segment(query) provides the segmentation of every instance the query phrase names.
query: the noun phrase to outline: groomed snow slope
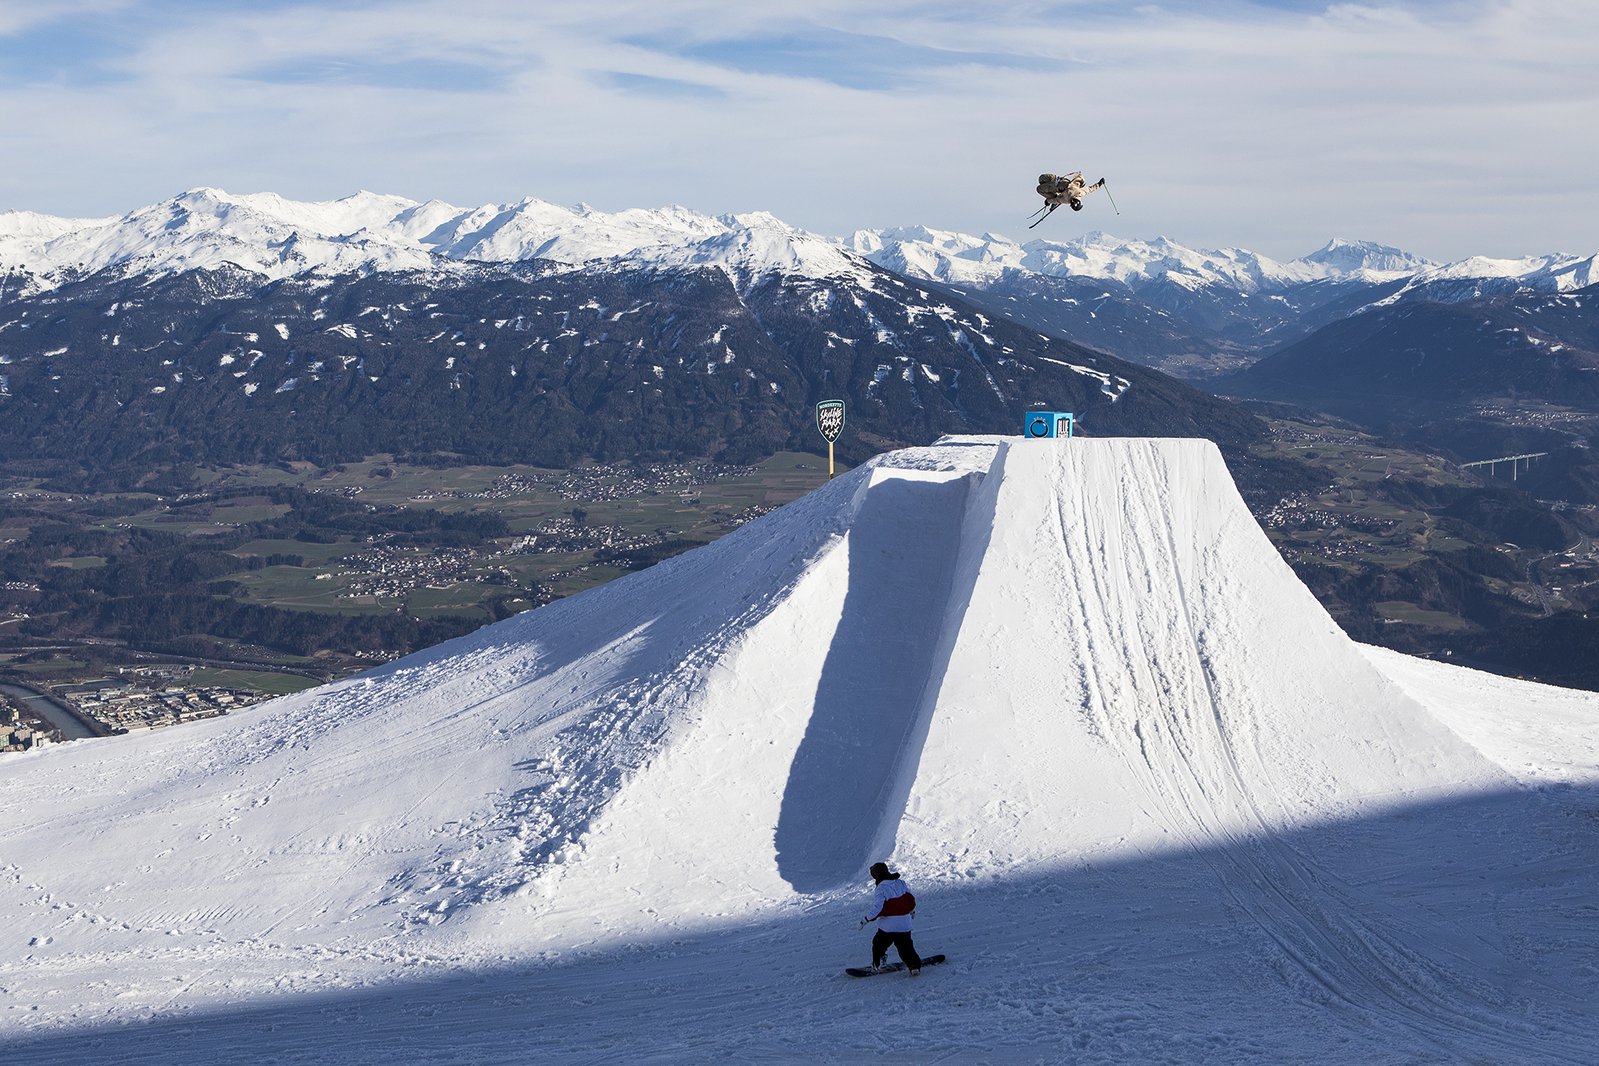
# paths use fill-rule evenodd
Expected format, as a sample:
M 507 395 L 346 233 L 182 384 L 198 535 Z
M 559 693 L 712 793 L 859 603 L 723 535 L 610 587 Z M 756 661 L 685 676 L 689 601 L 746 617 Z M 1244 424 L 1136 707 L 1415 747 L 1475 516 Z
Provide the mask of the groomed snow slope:
M 888 454 L 707 548 L 347 681 L 183 730 L 75 744 L 0 762 L 0 1049 L 10 1061 L 490 1062 L 739 1059 L 1112 1062 L 1588 1062 L 1598 1041 L 1599 699 L 1364 649 L 1347 640 L 1279 558 L 1244 507 L 1215 448 L 1204 441 L 975 439 Z M 852 981 L 840 969 L 863 960 L 864 866 L 891 854 L 919 894 L 918 945 L 952 960 L 920 977 Z

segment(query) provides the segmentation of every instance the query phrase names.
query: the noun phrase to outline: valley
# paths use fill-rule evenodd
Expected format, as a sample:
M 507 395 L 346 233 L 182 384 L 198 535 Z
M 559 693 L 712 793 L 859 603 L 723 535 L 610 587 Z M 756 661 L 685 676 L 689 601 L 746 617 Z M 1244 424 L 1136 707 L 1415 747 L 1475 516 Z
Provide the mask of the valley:
M 96 679 L 117 668 L 166 664 L 212 671 L 247 671 L 250 688 L 283 693 L 341 677 L 627 573 L 709 541 L 825 483 L 826 461 L 804 453 L 780 453 L 754 466 L 730 466 L 711 463 L 589 464 L 568 469 L 402 463 L 387 455 L 326 468 L 304 462 L 202 469 L 182 492 L 155 484 L 141 492 L 62 492 L 14 472 L 0 481 L 0 673 L 46 687 Z
M 1599 528 L 1599 505 L 1542 500 L 1522 490 L 1547 472 L 1528 473 L 1513 481 L 1505 464 L 1497 476 L 1390 437 L 1380 437 L 1334 417 L 1271 409 L 1269 439 L 1251 450 L 1262 458 L 1300 463 L 1316 473 L 1316 483 L 1263 506 L 1258 497 L 1250 503 L 1272 542 L 1346 632 L 1358 640 L 1414 654 L 1468 663 L 1479 668 L 1578 687 L 1599 688 L 1599 672 L 1587 650 L 1599 636 L 1599 555 L 1593 543 Z
M 255 689 L 282 693 L 342 677 L 486 624 L 595 586 L 705 543 L 818 487 L 826 481 L 825 459 L 784 451 L 754 465 L 731 465 L 702 460 L 665 463 L 590 463 L 570 468 L 416 463 L 387 454 L 325 467 L 302 461 L 193 469 L 181 492 L 170 483 L 176 471 L 157 472 L 142 492 L 70 493 L 13 470 L 0 485 L 0 673 L 44 687 L 83 683 L 123 667 L 166 665 L 206 671 L 248 671 Z M 1293 469 L 1301 484 L 1284 489 L 1236 460 L 1247 499 L 1273 543 L 1349 633 L 1369 643 L 1536 677 L 1549 668 L 1499 654 L 1503 632 L 1535 619 L 1582 620 L 1599 605 L 1599 517 L 1592 506 L 1556 509 L 1437 455 L 1380 438 L 1331 417 L 1265 411 L 1269 434 L 1247 452 L 1264 470 Z M 1582 675 L 1569 682 L 1599 687 L 1599 676 Z

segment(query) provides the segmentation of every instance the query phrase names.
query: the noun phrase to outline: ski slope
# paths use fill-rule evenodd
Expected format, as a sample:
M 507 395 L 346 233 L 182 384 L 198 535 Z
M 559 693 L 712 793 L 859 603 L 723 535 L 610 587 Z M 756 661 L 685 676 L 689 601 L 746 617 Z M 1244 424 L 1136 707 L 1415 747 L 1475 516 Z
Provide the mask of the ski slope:
M 1599 697 L 1480 674 L 1352 644 L 1283 563 L 1240 500 L 1218 452 L 1206 441 L 953 438 L 883 456 L 707 547 L 361 676 L 183 729 L 61 746 L 0 763 L 0 1056 L 9 1062 L 690 1062 L 716 1058 L 845 1063 L 887 1055 L 919 1062 L 1591 1062 L 1599 1038 Z M 848 979 L 841 969 L 865 962 L 866 865 L 889 856 L 919 896 L 917 946 L 951 961 L 919 978 Z

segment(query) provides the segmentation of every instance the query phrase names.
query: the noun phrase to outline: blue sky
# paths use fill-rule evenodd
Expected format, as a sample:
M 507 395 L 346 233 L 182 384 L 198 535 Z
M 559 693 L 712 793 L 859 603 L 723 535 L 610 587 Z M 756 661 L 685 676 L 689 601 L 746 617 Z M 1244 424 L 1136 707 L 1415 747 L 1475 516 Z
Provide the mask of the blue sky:
M 78 216 L 119 213 L 199 185 L 324 200 L 364 189 L 467 205 L 535 197 L 608 209 L 676 203 L 712 213 L 764 210 L 819 233 L 910 224 L 1023 238 L 1038 171 L 1081 168 L 1108 179 L 1121 209 L 1051 219 L 1048 235 L 1062 239 L 1090 229 L 1294 257 L 1334 236 L 1390 242 L 1435 259 L 1599 251 L 1599 213 L 1591 205 L 1599 159 L 1598 4 L 1565 0 L 1449 0 L 1383 3 L 1277 3 L 901 2 L 670 0 L 290 3 L 0 0 L 0 207 Z

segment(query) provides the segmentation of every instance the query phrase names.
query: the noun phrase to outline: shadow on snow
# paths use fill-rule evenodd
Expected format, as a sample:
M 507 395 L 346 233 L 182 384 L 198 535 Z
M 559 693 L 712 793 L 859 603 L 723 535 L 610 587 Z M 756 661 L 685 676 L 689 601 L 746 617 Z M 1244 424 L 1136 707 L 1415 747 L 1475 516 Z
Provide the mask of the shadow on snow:
M 861 504 L 848 540 L 848 585 L 838 623 L 825 658 L 811 714 L 787 779 L 774 840 L 779 873 L 799 892 L 818 892 L 863 878 L 871 861 L 887 856 L 911 787 L 928 729 L 930 708 L 947 664 L 936 662 L 953 589 L 962 524 L 973 477 L 932 482 L 890 477 L 872 485 Z
M 211 1008 L 198 1007 L 151 1020 L 0 1038 L 0 1058 L 9 1064 L 368 1063 L 491 1063 L 738 1060 L 849 1061 L 887 1055 L 906 1061 L 1340 1063 L 1448 1062 L 1589 1063 L 1599 1039 L 1599 788 L 1507 792 L 1413 806 L 1363 820 L 1310 827 L 1224 846 L 1144 855 L 989 879 L 933 883 L 905 870 L 920 899 L 916 939 L 923 952 L 948 952 L 951 962 L 918 978 L 846 979 L 841 968 L 863 962 L 869 933 L 854 926 L 866 890 L 816 896 L 766 919 L 532 964 Z M 127 979 L 149 983 L 140 960 L 129 959 Z M 1291 885 L 1272 880 L 1285 862 L 1297 873 Z

